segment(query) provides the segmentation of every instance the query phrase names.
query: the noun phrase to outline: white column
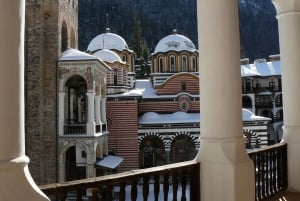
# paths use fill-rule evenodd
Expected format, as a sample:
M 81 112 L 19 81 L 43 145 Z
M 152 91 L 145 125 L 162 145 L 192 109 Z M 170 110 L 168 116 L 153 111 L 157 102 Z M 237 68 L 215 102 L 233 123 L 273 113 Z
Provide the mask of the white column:
M 240 69 L 240 47 L 238 23 L 238 0 L 232 0 L 223 1 L 217 0 L 198 0 L 198 27 L 199 49 L 200 83 L 201 105 L 200 109 L 201 115 L 201 128 L 200 149 L 198 154 L 196 160 L 201 162 L 200 175 L 200 187 L 201 201 L 251 201 L 255 200 L 255 195 L 254 170 L 253 163 L 249 158 L 245 148 L 244 141 L 242 135 L 242 101 Z
M 94 135 L 95 133 L 95 122 L 94 107 L 95 109 L 94 105 L 95 93 L 93 92 L 89 92 L 85 93 L 87 94 L 88 103 L 87 120 L 87 134 L 90 135 Z
M 28 169 L 29 158 L 25 154 L 25 137 L 24 114 L 24 34 L 25 12 L 25 0 L 12 1 L 10 0 L 0 0 L 0 57 L 0 88 L 1 92 L 0 101 L 0 184 L 0 200 L 9 200 L 13 201 L 22 199 L 33 201 L 41 201 L 48 200 L 46 196 L 41 192 L 33 180 Z
M 96 176 L 96 171 L 94 163 L 92 164 L 87 164 L 86 167 L 86 178 L 92 178 Z
M 59 101 L 58 99 L 59 108 L 58 106 L 59 110 L 59 114 L 58 131 L 60 136 L 63 136 L 64 134 L 65 115 L 64 114 L 64 106 L 65 92 L 59 92 L 59 97 L 58 95 Z
M 95 100 L 95 110 L 96 120 L 96 124 L 100 124 L 101 126 L 101 106 L 100 108 L 101 102 L 101 95 L 96 95 Z
M 70 96 L 70 119 L 73 123 L 74 121 L 74 100 L 76 96 L 72 93 L 74 92 L 72 89 Z
M 78 101 L 77 107 L 78 111 L 77 109 L 78 113 L 77 111 L 78 118 L 78 122 L 81 123 L 82 121 L 82 117 L 81 113 L 82 115 L 81 110 L 81 100 L 82 98 L 81 97 L 77 97 Z
M 272 98 L 272 106 L 273 120 L 276 121 L 276 102 L 275 95 L 273 95 Z
M 59 167 L 59 169 L 58 176 L 59 174 L 58 178 L 58 182 L 60 182 L 60 183 L 65 181 L 65 173 L 66 171 L 64 157 L 64 153 L 60 153 L 59 158 L 59 165 L 58 163 Z
M 284 127 L 283 131 L 284 141 L 288 143 L 288 174 L 289 190 L 300 192 L 300 162 L 299 158 L 300 148 L 300 114 L 299 110 L 300 106 L 300 93 L 299 89 L 300 83 L 300 70 L 299 66 L 300 50 L 300 0 L 273 0 L 273 4 L 276 6 L 279 32 L 280 51 L 282 74 L 282 83 Z
M 104 97 L 106 96 L 102 97 L 101 102 L 101 116 L 102 118 L 101 119 L 103 124 L 107 124 L 106 115 L 106 97 Z
M 96 161 L 96 155 L 95 148 L 90 147 L 90 149 L 86 151 L 88 152 L 87 154 L 86 171 L 86 178 L 91 178 L 96 176 L 96 170 L 94 165 Z

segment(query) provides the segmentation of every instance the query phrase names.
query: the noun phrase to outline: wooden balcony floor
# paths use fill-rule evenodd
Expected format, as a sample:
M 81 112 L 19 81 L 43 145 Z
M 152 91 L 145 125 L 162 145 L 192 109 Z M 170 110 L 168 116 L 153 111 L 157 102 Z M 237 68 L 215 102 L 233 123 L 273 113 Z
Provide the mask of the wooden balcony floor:
M 286 192 L 279 198 L 270 199 L 269 201 L 300 201 L 300 192 L 290 192 L 288 191 Z

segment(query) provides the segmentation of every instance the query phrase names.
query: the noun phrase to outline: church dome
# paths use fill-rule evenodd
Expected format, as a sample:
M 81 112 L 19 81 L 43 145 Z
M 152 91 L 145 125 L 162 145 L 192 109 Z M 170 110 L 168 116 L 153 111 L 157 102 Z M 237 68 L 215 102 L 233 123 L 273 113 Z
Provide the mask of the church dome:
M 174 33 L 163 38 L 159 41 L 155 48 L 154 53 L 155 54 L 160 52 L 165 53 L 163 52 L 174 51 L 188 51 L 192 52 L 196 51 L 195 45 L 193 43 L 190 39 L 182 35 L 176 33 L 176 29 L 174 32 Z
M 92 39 L 88 46 L 87 51 L 92 51 L 92 52 L 103 49 L 114 49 L 120 51 L 122 51 L 126 49 L 129 49 L 127 44 L 125 40 L 120 36 L 116 34 L 112 33 L 109 32 L 109 29 L 107 29 L 107 32 L 98 35 Z
M 115 52 L 111 51 L 112 50 L 102 49 L 104 50 L 99 50 L 92 55 L 96 56 L 103 61 L 111 63 L 117 62 L 124 63 L 121 59 Z

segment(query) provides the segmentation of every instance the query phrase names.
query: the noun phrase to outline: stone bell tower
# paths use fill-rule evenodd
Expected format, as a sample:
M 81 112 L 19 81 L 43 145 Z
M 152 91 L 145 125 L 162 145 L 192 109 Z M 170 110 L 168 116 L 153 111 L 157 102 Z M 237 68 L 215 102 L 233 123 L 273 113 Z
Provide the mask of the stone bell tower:
M 33 177 L 37 184 L 43 184 L 57 182 L 57 134 L 58 130 L 57 125 L 57 69 L 56 62 L 60 54 L 69 47 L 77 48 L 78 36 L 78 0 L 26 0 L 25 48 L 25 105 L 26 147 L 26 154 L 30 159 L 29 169 Z

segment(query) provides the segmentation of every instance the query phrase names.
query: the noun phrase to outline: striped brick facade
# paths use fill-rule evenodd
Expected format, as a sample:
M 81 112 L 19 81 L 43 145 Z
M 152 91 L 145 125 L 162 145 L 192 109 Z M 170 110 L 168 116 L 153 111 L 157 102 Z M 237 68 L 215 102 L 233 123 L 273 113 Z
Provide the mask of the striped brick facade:
M 180 111 L 180 103 L 178 98 L 173 98 L 175 99 L 154 100 L 145 100 L 138 105 L 139 111 L 139 113 L 150 112 L 148 111 L 157 112 L 166 112 L 170 113 L 178 111 Z M 190 100 L 189 109 L 190 112 L 199 112 L 200 103 L 198 98 L 193 100 Z
M 189 73 L 179 73 L 172 76 L 168 79 L 161 85 L 156 87 L 157 96 L 158 95 L 177 94 L 183 92 L 185 92 L 191 94 L 199 94 L 199 77 L 193 74 Z
M 107 99 L 107 117 L 109 134 L 108 139 L 108 145 L 109 151 L 111 151 L 116 155 L 120 156 L 124 158 L 124 160 L 121 164 L 118 169 L 119 171 L 123 171 L 135 169 L 139 168 L 138 159 L 138 124 L 137 126 L 138 118 L 138 101 L 134 99 L 132 100 L 121 100 Z

